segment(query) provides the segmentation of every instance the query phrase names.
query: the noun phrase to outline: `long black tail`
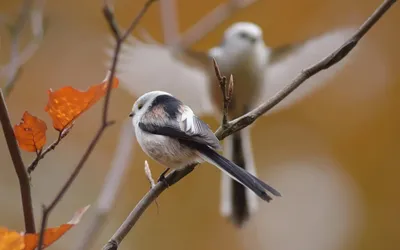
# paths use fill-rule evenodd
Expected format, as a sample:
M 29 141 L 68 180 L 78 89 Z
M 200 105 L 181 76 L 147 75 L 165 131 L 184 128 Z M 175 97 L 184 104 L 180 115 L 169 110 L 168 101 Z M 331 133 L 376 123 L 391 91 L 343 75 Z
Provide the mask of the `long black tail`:
M 236 181 L 231 179 L 228 187 L 226 191 L 222 195 L 229 196 L 230 208 L 230 217 L 234 224 L 240 227 L 247 221 L 250 215 L 250 199 L 249 195 L 246 191 L 245 187 Z M 238 166 L 246 170 L 246 162 L 244 156 L 242 141 L 242 137 L 240 131 L 232 135 L 232 136 L 230 145 L 226 145 L 231 148 L 229 148 L 232 161 Z M 222 197 L 223 200 L 226 197 Z
M 236 226 L 241 227 L 258 208 L 259 201 L 256 195 L 239 183 L 229 177 L 228 175 L 222 174 L 221 177 L 221 194 L 220 209 L 221 215 L 230 219 Z M 250 130 L 248 127 L 235 133 L 231 136 L 225 138 L 223 146 L 224 146 L 224 151 L 223 155 L 228 159 L 251 174 L 257 176 L 252 149 Z
M 273 198 L 266 193 L 266 190 L 276 196 L 281 196 L 279 192 L 270 186 L 240 167 L 219 154 L 209 147 L 205 145 L 200 145 L 196 145 L 197 150 L 199 151 L 204 159 L 210 163 L 216 166 L 222 170 L 238 182 L 250 189 L 262 199 L 268 202 Z

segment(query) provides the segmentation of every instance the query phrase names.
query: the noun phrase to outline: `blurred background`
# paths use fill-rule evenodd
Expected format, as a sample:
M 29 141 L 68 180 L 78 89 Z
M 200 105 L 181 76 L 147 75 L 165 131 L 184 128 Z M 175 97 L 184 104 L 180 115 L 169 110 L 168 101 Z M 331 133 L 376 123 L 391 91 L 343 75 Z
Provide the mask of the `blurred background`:
M 165 192 L 158 200 L 159 208 L 152 204 L 118 249 L 199 249 L 344 250 L 397 249 L 400 242 L 400 203 L 398 193 L 400 134 L 397 108 L 400 104 L 400 76 L 398 67 L 400 60 L 398 24 L 400 20 L 400 6 L 394 5 L 361 41 L 352 61 L 319 89 L 291 108 L 259 119 L 252 129 L 255 157 L 260 177 L 278 189 L 284 195 L 269 204 L 264 204 L 243 229 L 239 230 L 219 215 L 220 172 L 208 165 L 201 166 L 192 174 Z M 44 108 L 47 102 L 47 90 L 69 85 L 83 90 L 105 78 L 109 29 L 101 13 L 102 1 L 57 0 L 44 3 L 45 35 L 36 52 L 24 66 L 7 101 L 12 124 L 18 123 L 25 109 L 48 123 L 48 143 L 58 136 Z M 224 30 L 235 21 L 252 21 L 263 27 L 265 43 L 273 47 L 304 39 L 340 27 L 362 24 L 382 1 L 376 0 L 311 0 L 295 1 L 261 0 L 239 11 L 192 47 L 203 51 L 218 44 Z M 108 128 L 76 181 L 50 217 L 48 226 L 56 226 L 69 220 L 77 209 L 95 203 L 106 174 L 111 165 L 121 126 L 136 98 L 119 88 L 112 93 L 110 117 L 118 122 Z M 62 143 L 42 161 L 32 176 L 32 192 L 37 227 L 41 217 L 41 204 L 48 204 L 76 165 L 100 123 L 102 105 L 98 104 L 78 119 L 72 131 Z M 147 157 L 138 146 L 134 146 L 130 165 L 114 207 L 92 249 L 100 249 L 112 235 L 138 201 L 150 188 L 143 170 L 144 160 L 148 160 L 155 177 L 164 169 Z M 24 228 L 18 182 L 2 132 L 0 138 L 0 225 L 20 231 Z M 9 62 L 11 41 L 6 17 L 16 20 L 22 1 L 0 1 L 0 66 Z M 196 2 L 179 0 L 177 4 L 181 31 L 185 30 L 223 1 L 205 0 Z M 48 249 L 73 249 L 84 235 L 95 210 L 90 208 L 80 223 Z M 115 4 L 116 17 L 122 27 L 127 27 L 145 1 L 117 0 Z M 162 41 L 163 34 L 160 22 L 160 4 L 156 2 L 143 19 L 140 26 L 147 29 L 157 40 Z M 34 155 L 22 151 L 23 158 L 27 165 L 33 160 Z M 203 117 L 215 130 L 219 123 L 212 117 Z M 27 26 L 21 39 L 22 44 L 29 43 L 29 31 Z

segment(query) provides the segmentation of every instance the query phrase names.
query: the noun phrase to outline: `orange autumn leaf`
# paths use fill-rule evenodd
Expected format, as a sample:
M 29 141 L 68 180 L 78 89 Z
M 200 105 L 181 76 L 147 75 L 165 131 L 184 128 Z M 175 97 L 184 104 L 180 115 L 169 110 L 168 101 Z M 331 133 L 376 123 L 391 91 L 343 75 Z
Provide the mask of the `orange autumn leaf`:
M 72 227 L 80 222 L 80 220 L 85 212 L 87 211 L 90 206 L 89 205 L 77 211 L 71 220 L 67 223 L 60 226 L 56 228 L 47 228 L 44 233 L 43 248 L 45 248 L 49 246 L 59 239 L 59 238 L 72 228 Z M 36 234 L 25 234 L 23 237 L 25 245 L 26 246 L 22 249 L 25 250 L 35 250 L 39 243 L 39 239 L 40 235 L 39 233 Z
M 33 234 L 27 234 L 19 233 L 15 231 L 10 231 L 6 228 L 0 226 L 0 250 L 34 250 L 38 246 L 40 234 L 39 233 Z M 63 235 L 68 231 L 75 225 L 79 223 L 83 215 L 87 210 L 90 206 L 89 205 L 77 211 L 71 220 L 67 223 L 60 226 L 56 228 L 49 228 L 45 230 L 44 234 L 43 249 L 49 246 L 59 239 Z
M 53 126 L 56 130 L 61 131 L 72 124 L 76 118 L 91 107 L 101 98 L 106 94 L 108 80 L 110 76 L 110 71 L 106 77 L 101 84 L 94 85 L 90 87 L 87 91 L 81 91 L 74 88 L 70 86 L 64 87 L 54 92 L 50 89 L 48 92 L 49 96 L 48 102 L 45 108 L 45 110 L 51 117 L 53 121 Z M 112 83 L 112 88 L 117 88 L 119 82 L 118 78 L 114 77 Z
M 15 231 L 10 231 L 6 228 L 2 227 L 0 227 L 0 250 L 24 250 L 25 245 L 24 241 L 24 237 L 19 233 Z
M 23 115 L 22 120 L 19 124 L 14 126 L 14 133 L 18 142 L 19 146 L 24 150 L 30 152 L 35 152 L 42 149 L 46 142 L 46 134 L 47 127 L 45 122 L 30 114 L 26 111 Z

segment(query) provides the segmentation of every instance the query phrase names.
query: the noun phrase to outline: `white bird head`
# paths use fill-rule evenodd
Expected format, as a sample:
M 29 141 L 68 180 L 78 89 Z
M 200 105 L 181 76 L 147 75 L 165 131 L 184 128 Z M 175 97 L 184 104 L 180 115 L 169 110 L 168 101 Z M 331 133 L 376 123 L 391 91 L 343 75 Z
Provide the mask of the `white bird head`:
M 140 118 L 147 110 L 152 103 L 155 98 L 160 95 L 170 95 L 172 94 L 162 91 L 152 91 L 147 93 L 146 93 L 139 97 L 135 102 L 129 115 L 129 117 L 131 117 L 135 120 L 140 119 Z
M 262 29 L 257 25 L 253 23 L 247 22 L 237 22 L 230 26 L 224 33 L 224 41 L 222 46 L 227 47 L 234 46 L 235 48 L 248 49 L 250 50 L 258 45 L 264 45 Z
M 224 32 L 224 36 L 221 45 L 210 50 L 210 55 L 216 58 L 221 57 L 221 54 L 229 55 L 230 59 L 240 58 L 246 60 L 250 57 L 257 57 L 257 55 L 263 54 L 266 48 L 263 38 L 263 33 L 261 28 L 257 25 L 253 23 L 249 22 L 238 22 L 233 24 Z

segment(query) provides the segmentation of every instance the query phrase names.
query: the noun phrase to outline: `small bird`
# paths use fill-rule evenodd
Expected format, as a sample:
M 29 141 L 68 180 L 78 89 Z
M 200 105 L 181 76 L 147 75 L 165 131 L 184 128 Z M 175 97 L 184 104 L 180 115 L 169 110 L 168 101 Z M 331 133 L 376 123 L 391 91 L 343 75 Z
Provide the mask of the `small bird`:
M 262 199 L 268 202 L 273 199 L 267 192 L 267 191 L 276 196 L 282 196 L 279 192 L 270 186 L 216 152 L 221 148 L 219 141 L 207 124 L 197 117 L 190 108 L 169 93 L 161 91 L 151 91 L 139 97 L 133 106 L 130 115 L 138 143 L 146 154 L 169 169 L 181 169 L 195 163 L 201 163 L 205 161 L 217 167 L 228 175 L 237 182 L 251 190 Z
M 130 38 L 130 43 L 123 45 L 117 71 L 123 87 L 132 94 L 138 96 L 151 90 L 156 89 L 169 92 L 190 106 L 198 116 L 211 114 L 220 119 L 222 112 L 223 100 L 212 62 L 212 57 L 216 60 L 223 75 L 229 77 L 232 73 L 234 81 L 233 95 L 228 110 L 228 119 L 232 120 L 244 114 L 279 91 L 286 85 L 303 69 L 320 60 L 336 49 L 354 32 L 354 28 L 339 29 L 305 41 L 276 48 L 268 47 L 264 42 L 262 29 L 258 25 L 248 22 L 239 22 L 233 24 L 225 31 L 220 45 L 216 46 L 205 52 L 201 52 L 188 49 L 181 51 L 159 44 L 151 43 L 146 43 Z M 221 197 L 220 210 L 222 215 L 231 219 L 234 224 L 240 227 L 258 207 L 258 199 L 254 194 L 223 173 L 221 180 Z M 223 155 L 230 160 L 253 175 L 257 176 L 250 133 L 250 126 L 225 138 L 223 145 Z M 346 59 L 329 69 L 308 80 L 307 84 L 296 90 L 270 111 L 268 115 L 293 105 L 313 91 L 325 80 L 335 75 L 338 69 L 345 65 Z

